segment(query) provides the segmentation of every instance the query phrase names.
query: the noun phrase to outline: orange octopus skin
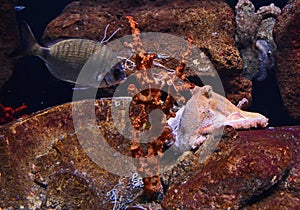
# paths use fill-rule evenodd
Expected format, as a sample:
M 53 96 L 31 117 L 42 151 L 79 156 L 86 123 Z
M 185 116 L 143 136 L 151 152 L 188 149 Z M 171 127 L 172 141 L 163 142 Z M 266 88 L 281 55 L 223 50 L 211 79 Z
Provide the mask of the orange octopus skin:
M 187 106 L 181 108 L 176 114 L 176 118 L 172 118 L 168 120 L 168 124 L 171 126 L 176 137 L 175 145 L 182 151 L 196 148 L 207 139 L 209 135 L 213 133 L 214 131 L 227 125 L 231 126 L 236 129 L 247 129 L 255 127 L 266 127 L 268 124 L 268 118 L 258 113 L 243 111 L 237 107 L 224 97 L 218 94 L 213 92 L 211 86 L 206 85 L 202 87 L 195 87 L 192 91 L 191 89 L 193 95 L 186 105 Z

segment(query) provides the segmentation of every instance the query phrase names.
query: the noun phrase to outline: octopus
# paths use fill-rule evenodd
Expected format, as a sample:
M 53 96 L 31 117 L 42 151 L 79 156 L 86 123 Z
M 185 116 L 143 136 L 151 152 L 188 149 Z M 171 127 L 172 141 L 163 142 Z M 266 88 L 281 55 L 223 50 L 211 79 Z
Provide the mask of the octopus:
M 175 146 L 182 152 L 196 148 L 215 133 L 225 126 L 230 126 L 236 129 L 245 129 L 261 127 L 266 127 L 268 124 L 268 118 L 259 113 L 244 111 L 237 107 L 224 97 L 214 92 L 211 86 L 207 85 L 202 87 L 197 86 L 191 90 L 192 96 L 186 104 L 186 105 L 177 111 L 175 118 L 171 118 L 166 122 L 172 127 L 173 133 L 176 137 Z
M 276 22 L 276 18 L 281 12 L 280 8 L 274 5 L 273 3 L 268 6 L 261 6 L 255 13 L 255 8 L 251 1 L 247 0 L 239 0 L 235 8 L 236 12 L 236 16 L 235 18 L 237 26 L 236 30 L 235 39 L 239 49 L 243 62 L 243 75 L 248 79 L 255 79 L 259 81 L 262 81 L 266 79 L 268 74 L 270 74 L 275 64 L 274 53 L 277 47 L 274 41 L 273 36 L 273 28 Z

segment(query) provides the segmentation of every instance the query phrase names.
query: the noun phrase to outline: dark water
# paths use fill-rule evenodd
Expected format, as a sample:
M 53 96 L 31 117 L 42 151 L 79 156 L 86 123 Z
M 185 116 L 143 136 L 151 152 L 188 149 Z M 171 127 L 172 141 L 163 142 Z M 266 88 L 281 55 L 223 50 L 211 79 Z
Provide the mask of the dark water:
M 7 106 L 17 107 L 24 103 L 28 106 L 27 113 L 31 113 L 51 106 L 61 104 L 72 100 L 73 85 L 56 79 L 49 73 L 43 61 L 36 57 L 26 57 L 17 61 L 15 71 L 10 81 L 6 84 L 2 93 L 3 104 Z M 253 94 L 253 102 L 250 108 L 250 110 L 259 112 L 267 116 L 270 120 L 270 126 L 287 125 L 291 125 L 297 123 L 289 117 L 282 103 L 278 88 L 275 80 L 269 78 L 265 81 L 260 83 L 258 82 L 254 82 Z M 59 15 L 65 6 L 73 0 L 20 0 L 18 5 L 23 5 L 27 8 L 17 14 L 18 20 L 21 21 L 25 20 L 31 27 L 38 41 L 41 40 L 42 35 L 45 28 L 49 22 Z M 278 6 L 282 7 L 286 4 L 287 0 L 281 0 L 273 1 L 253 1 L 257 8 L 263 5 L 267 5 L 273 2 Z M 233 1 L 227 1 L 233 9 L 237 1 L 238 0 Z
M 3 104 L 9 106 L 16 107 L 24 103 L 28 106 L 26 113 L 31 113 L 42 109 L 51 106 L 63 103 L 71 100 L 72 92 L 72 85 L 56 80 L 48 71 L 43 61 L 36 57 L 26 57 L 18 60 L 16 63 L 16 67 L 13 75 L 10 81 L 5 85 L 2 97 L 3 99 Z M 34 35 L 36 36 L 37 40 L 41 40 L 42 35 L 48 23 L 61 13 L 62 9 L 73 0 L 45 0 L 41 1 L 37 0 L 20 0 L 17 5 L 24 5 L 26 8 L 22 11 L 17 13 L 18 22 L 25 21 L 30 25 Z

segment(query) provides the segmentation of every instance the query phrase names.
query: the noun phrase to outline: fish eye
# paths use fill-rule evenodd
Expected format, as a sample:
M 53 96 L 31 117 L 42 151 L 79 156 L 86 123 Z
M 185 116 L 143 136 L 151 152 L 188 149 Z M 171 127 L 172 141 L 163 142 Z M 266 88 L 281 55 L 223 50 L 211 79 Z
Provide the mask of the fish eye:
M 124 73 L 121 63 L 117 63 L 113 68 L 113 72 L 114 78 L 118 80 L 123 79 L 124 79 L 125 75 L 124 77 Z

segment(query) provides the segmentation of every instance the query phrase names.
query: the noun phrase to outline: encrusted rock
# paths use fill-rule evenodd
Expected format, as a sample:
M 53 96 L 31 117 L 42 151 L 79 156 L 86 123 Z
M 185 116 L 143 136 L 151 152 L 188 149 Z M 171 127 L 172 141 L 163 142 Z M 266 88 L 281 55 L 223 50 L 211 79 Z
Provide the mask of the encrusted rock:
M 134 200 L 141 194 L 143 185 L 137 174 L 129 174 L 123 178 L 101 168 L 95 161 L 92 152 L 99 142 L 94 133 L 81 137 L 79 131 L 88 131 L 96 125 L 96 132 L 100 131 L 109 145 L 117 152 L 130 156 L 130 142 L 121 136 L 113 126 L 109 106 L 113 105 L 122 108 L 122 101 L 113 101 L 106 99 L 101 100 L 85 100 L 61 105 L 36 113 L 31 116 L 7 124 L 0 127 L 0 151 L 2 155 L 0 162 L 0 183 L 1 197 L 0 204 L 1 208 L 50 209 L 57 208 L 121 209 L 133 201 L 130 208 L 151 208 L 152 204 L 141 204 L 141 199 Z M 299 200 L 300 180 L 299 157 L 300 127 L 280 128 L 271 128 L 267 130 L 245 131 L 239 133 L 239 138 L 232 128 L 226 127 L 223 136 L 214 153 L 204 163 L 200 152 L 205 149 L 203 145 L 194 153 L 190 151 L 180 158 L 174 166 L 168 168 L 162 176 L 166 194 L 162 204 L 165 208 L 170 209 L 180 207 L 184 209 L 196 209 L 214 206 L 221 208 L 240 208 L 248 205 L 252 208 L 258 207 L 271 206 L 272 201 L 278 201 L 281 206 L 291 206 L 293 201 Z M 88 106 L 91 102 L 93 109 L 92 115 L 96 114 L 96 120 L 84 110 L 74 113 L 74 105 Z M 120 154 L 107 157 L 117 161 L 111 168 L 128 168 L 121 159 Z M 82 140 L 85 140 L 91 144 L 84 146 Z M 98 151 L 96 156 L 107 155 Z M 76 117 L 81 119 L 78 124 Z M 118 119 L 123 119 L 121 115 Z
M 113 37 L 116 38 L 131 34 L 129 25 L 126 16 L 131 15 L 136 21 L 141 32 L 161 32 L 187 38 L 186 37 L 193 34 L 194 44 L 206 53 L 219 73 L 225 85 L 225 90 L 228 97 L 235 105 L 245 97 L 251 102 L 251 81 L 241 77 L 242 61 L 234 40 L 235 24 L 233 11 L 225 1 L 216 0 L 212 1 L 186 1 L 182 0 L 170 1 L 123 1 L 115 0 L 113 1 L 89 1 L 73 2 L 66 7 L 62 14 L 52 21 L 47 27 L 44 34 L 44 40 L 48 41 L 66 37 L 82 37 L 102 41 L 104 28 L 109 24 L 108 34 L 112 34 L 119 26 L 122 29 Z
M 142 185 L 139 181 L 137 174 L 129 174 L 123 177 L 114 174 L 97 165 L 93 155 L 100 157 L 109 155 L 98 150 L 92 155 L 100 141 L 94 133 L 88 132 L 86 136 L 80 136 L 80 132 L 88 131 L 96 124 L 96 131 L 102 134 L 111 147 L 123 154 L 131 155 L 129 143 L 115 130 L 110 117 L 110 110 L 111 100 L 104 100 L 98 101 L 86 100 L 61 105 L 36 113 L 26 118 L 5 125 L 0 128 L 0 148 L 1 152 L 0 177 L 1 196 L 0 207 L 18 209 L 22 206 L 26 209 L 52 208 L 59 209 L 65 208 L 72 209 L 78 208 L 83 209 L 111 209 L 123 206 L 140 194 Z M 77 111 L 75 116 L 71 106 L 85 106 L 91 102 L 96 113 L 97 122 L 83 110 Z M 116 159 L 116 164 L 107 167 L 126 169 L 128 167 L 119 160 L 120 155 L 113 155 L 109 157 L 102 157 L 111 160 Z M 76 115 L 83 123 L 77 124 L 75 133 L 74 126 Z M 82 144 L 85 140 L 88 144 Z
M 299 142 L 300 136 L 300 131 L 299 127 L 289 127 L 291 128 L 283 127 L 280 128 L 276 128 L 272 132 L 268 132 L 267 134 L 278 133 L 280 138 L 280 133 L 282 133 L 282 136 L 285 141 L 288 142 L 290 147 L 293 152 L 292 168 L 289 169 L 289 172 L 283 180 L 278 182 L 275 186 L 272 187 L 264 193 L 264 196 L 260 199 L 255 199 L 246 209 L 270 209 L 274 208 L 275 203 L 277 209 L 300 209 L 300 140 Z M 246 131 L 242 134 L 249 136 Z
M 247 79 L 243 76 L 241 74 L 237 74 L 232 79 L 232 75 L 226 76 L 228 75 L 224 75 L 223 82 L 224 87 L 228 87 L 226 89 L 226 98 L 228 98 L 233 104 L 238 105 L 238 103 L 244 99 L 247 99 L 247 103 L 242 104 L 241 108 L 246 108 L 250 103 L 251 105 L 252 97 L 252 84 L 251 80 Z
M 274 34 L 277 45 L 276 60 L 277 58 L 277 66 L 275 74 L 284 104 L 288 111 L 291 116 L 295 118 L 300 119 L 300 82 L 300 41 L 299 37 L 300 29 L 300 2 L 298 1 L 290 0 L 284 8 L 282 14 L 278 17 L 278 21 L 275 26 L 274 30 Z
M 208 209 L 213 206 L 217 209 L 238 209 L 254 203 L 258 201 L 263 201 L 266 195 L 273 196 L 276 201 L 278 187 L 292 179 L 287 177 L 291 176 L 290 170 L 298 170 L 296 161 L 299 157 L 299 151 L 295 149 L 299 141 L 299 127 L 294 128 L 276 129 L 239 132 L 239 138 L 230 138 L 225 141 L 221 141 L 212 156 L 199 166 L 197 170 L 191 175 L 189 179 L 183 181 L 180 179 L 169 188 L 163 201 L 162 206 L 167 209 Z M 288 193 L 287 199 L 281 202 L 291 202 L 291 196 L 300 199 L 294 188 L 294 193 L 290 193 L 291 186 L 279 188 L 285 193 Z M 298 185 L 293 184 L 293 187 L 299 189 Z M 293 179 L 298 179 L 297 174 Z
M 196 152 L 188 151 L 184 152 L 177 160 L 174 164 L 168 166 L 163 170 L 166 172 L 161 175 L 162 181 L 166 189 L 177 183 L 183 183 L 187 181 L 199 168 L 205 160 L 201 158 L 207 158 L 200 153 L 205 150 L 204 145 L 201 145 L 197 150 Z M 224 142 L 231 141 L 236 138 L 237 138 L 237 134 L 236 132 L 232 127 L 226 126 L 223 132 L 219 133 L 221 135 L 219 136 L 215 135 L 214 138 L 220 138 L 220 142 Z M 226 144 L 227 143 L 220 143 L 218 146 L 218 150 L 222 150 Z M 175 153 L 179 151 L 174 150 Z M 216 156 L 212 156 L 213 159 Z M 207 140 L 210 141 L 211 139 Z

